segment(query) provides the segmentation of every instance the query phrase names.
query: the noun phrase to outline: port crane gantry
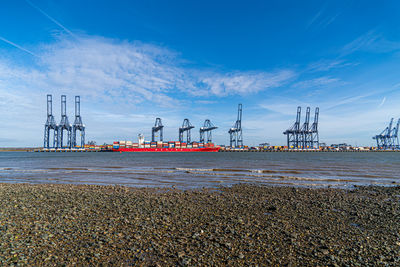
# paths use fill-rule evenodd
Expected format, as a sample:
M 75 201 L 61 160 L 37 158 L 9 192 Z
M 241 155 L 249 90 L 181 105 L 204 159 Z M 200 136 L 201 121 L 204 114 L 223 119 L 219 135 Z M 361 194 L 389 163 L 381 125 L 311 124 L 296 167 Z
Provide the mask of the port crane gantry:
M 155 142 L 155 135 L 159 130 L 160 134 L 160 140 L 162 143 L 163 139 L 163 128 L 164 126 L 162 124 L 161 118 L 156 118 L 155 124 L 152 128 L 152 142 Z
M 184 136 L 185 131 L 186 133 L 186 140 L 187 144 L 190 144 L 191 142 L 191 129 L 195 128 L 194 125 L 193 127 L 187 118 L 183 121 L 182 127 L 179 128 L 179 141 L 182 142 L 183 142 Z
M 62 95 L 61 98 L 61 121 L 59 125 L 57 130 L 58 136 L 58 146 L 56 147 L 63 148 L 71 148 L 72 143 L 71 142 L 72 130 L 72 126 L 69 122 L 68 118 L 66 114 L 66 95 Z M 64 129 L 67 133 L 67 143 L 65 147 L 63 141 L 64 133 Z
M 230 134 L 230 147 L 243 147 L 242 128 L 241 124 L 242 118 L 242 104 L 238 104 L 238 110 L 237 119 L 233 127 L 229 129 L 228 133 Z
M 319 118 L 319 107 L 316 107 L 315 111 L 314 120 L 314 121 L 311 127 L 311 142 L 312 148 L 317 149 L 321 148 L 320 147 L 319 138 L 318 126 Z
M 315 110 L 314 121 L 310 128 L 309 122 L 310 124 L 310 114 L 311 110 L 310 107 L 307 107 L 306 112 L 306 116 L 304 124 L 300 127 L 301 113 L 301 109 L 300 105 L 297 109 L 296 121 L 290 128 L 286 130 L 283 134 L 287 135 L 287 145 L 289 149 L 319 149 L 319 137 L 318 128 L 319 110 L 317 106 Z
M 392 128 L 394 119 L 392 117 L 389 124 L 380 134 L 373 137 L 377 142 L 377 145 L 378 149 L 400 149 L 398 134 L 400 125 L 400 118 L 395 126 L 396 127 Z
M 296 121 L 295 122 L 292 127 L 286 130 L 283 134 L 287 135 L 287 140 L 288 148 L 299 148 L 299 140 L 300 126 L 301 112 L 301 108 L 300 105 L 297 109 Z
M 209 119 L 206 119 L 204 123 L 203 127 L 200 128 L 200 143 L 204 143 L 205 141 L 205 134 L 207 137 L 207 143 L 212 143 L 212 130 L 214 130 L 218 128 L 219 127 L 214 126 Z
M 300 134 L 299 138 L 300 144 L 299 144 L 302 149 L 306 149 L 311 147 L 311 138 L 309 126 L 310 116 L 310 111 L 311 111 L 310 107 L 307 107 L 306 110 L 306 116 L 305 121 L 301 128 L 300 129 Z
M 57 132 L 58 126 L 52 113 L 52 95 L 48 94 L 47 97 L 47 120 L 45 124 L 44 135 L 44 148 L 50 148 L 50 136 L 52 132 L 53 134 L 53 141 L 52 148 L 53 148 L 57 147 L 58 141 L 57 136 L 58 138 Z
M 82 119 L 80 113 L 80 96 L 75 96 L 75 120 L 73 125 L 72 134 L 72 147 L 77 147 L 84 148 L 85 142 L 85 126 L 82 121 Z M 80 133 L 80 145 L 78 144 L 77 135 L 77 131 L 81 132 Z
M 398 135 L 400 124 L 400 119 L 398 119 L 396 126 L 393 130 L 392 137 L 392 143 L 395 149 L 400 149 L 400 145 Z

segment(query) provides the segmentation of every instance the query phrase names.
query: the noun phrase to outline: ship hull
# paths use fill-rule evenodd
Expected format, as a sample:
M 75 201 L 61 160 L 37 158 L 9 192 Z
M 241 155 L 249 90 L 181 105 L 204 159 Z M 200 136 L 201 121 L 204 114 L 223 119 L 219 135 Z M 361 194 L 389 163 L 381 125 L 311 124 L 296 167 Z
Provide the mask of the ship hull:
M 114 152 L 163 152 L 218 152 L 220 148 L 221 147 L 205 147 L 201 148 L 123 148 L 113 149 Z

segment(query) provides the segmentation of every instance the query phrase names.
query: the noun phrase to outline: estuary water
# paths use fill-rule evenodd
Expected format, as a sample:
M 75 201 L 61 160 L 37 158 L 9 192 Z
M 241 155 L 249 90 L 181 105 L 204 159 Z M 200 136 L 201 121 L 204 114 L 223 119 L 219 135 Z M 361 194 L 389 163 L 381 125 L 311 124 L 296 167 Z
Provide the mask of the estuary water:
M 184 189 L 206 187 L 227 186 L 238 183 L 247 183 L 294 186 L 351 188 L 355 185 L 371 185 L 392 186 L 400 184 L 400 153 L 393 152 L 377 153 L 331 153 L 327 152 L 313 153 L 302 152 L 290 153 L 45 153 L 23 152 L 0 152 L 0 183 L 36 183 L 122 185 L 140 187 L 156 187 L 173 186 Z

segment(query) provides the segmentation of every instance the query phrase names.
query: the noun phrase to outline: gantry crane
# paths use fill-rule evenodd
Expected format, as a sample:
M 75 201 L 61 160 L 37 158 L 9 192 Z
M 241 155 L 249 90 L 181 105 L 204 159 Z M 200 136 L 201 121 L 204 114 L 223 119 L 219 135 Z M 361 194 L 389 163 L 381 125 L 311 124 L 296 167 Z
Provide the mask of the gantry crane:
M 307 107 L 306 112 L 306 116 L 305 121 L 301 128 L 300 129 L 300 134 L 299 138 L 300 140 L 300 144 L 299 144 L 302 149 L 306 149 L 311 147 L 311 137 L 309 125 L 310 117 L 310 107 Z
M 237 119 L 233 127 L 229 129 L 228 133 L 230 134 L 230 147 L 243 147 L 242 128 L 241 124 L 242 118 L 242 104 L 239 104 L 238 106 L 238 110 Z
M 200 128 L 200 143 L 204 143 L 205 139 L 205 133 L 207 136 L 207 143 L 212 143 L 212 130 L 214 130 L 218 128 L 219 127 L 214 126 L 209 119 L 206 119 L 204 123 L 203 127 Z
M 398 135 L 400 124 L 400 119 L 398 119 L 396 126 L 393 130 L 392 135 L 391 133 L 393 148 L 396 149 L 400 149 L 399 139 Z
M 50 148 L 50 136 L 52 132 L 53 134 L 53 141 L 52 146 L 53 148 L 57 147 L 58 141 L 57 136 L 58 138 L 57 132 L 58 126 L 53 115 L 52 110 L 52 95 L 48 94 L 47 97 L 47 120 L 45 124 L 44 135 L 44 148 Z
M 316 107 L 315 111 L 314 120 L 314 121 L 311 127 L 311 140 L 312 148 L 317 149 L 319 149 L 320 146 L 319 139 L 318 125 L 319 119 L 319 107 Z
M 380 134 L 373 137 L 377 142 L 377 145 L 378 149 L 394 149 L 396 145 L 395 145 L 393 137 L 393 133 L 394 135 L 395 133 L 392 129 L 393 121 L 395 119 L 391 118 L 389 125 L 389 126 L 386 127 Z M 396 133 L 399 129 L 395 129 Z M 398 126 L 395 127 L 398 128 Z
M 61 98 L 61 121 L 59 125 L 57 130 L 58 136 L 58 146 L 56 147 L 63 148 L 71 148 L 72 142 L 71 144 L 72 126 L 69 122 L 68 118 L 66 114 L 66 95 L 62 95 Z M 64 129 L 67 133 L 67 142 L 65 147 L 63 141 L 64 133 Z
M 155 124 L 152 128 L 152 142 L 155 142 L 155 135 L 159 130 L 160 134 L 160 140 L 162 143 L 163 139 L 163 128 L 164 126 L 162 124 L 161 118 L 156 118 Z
M 75 120 L 73 125 L 72 138 L 72 147 L 79 147 L 84 148 L 85 142 L 85 126 L 82 121 L 82 119 L 80 113 L 80 96 L 75 96 Z M 77 131 L 81 132 L 80 133 L 80 144 L 78 144 L 77 135 Z
M 179 128 L 179 141 L 182 142 L 183 142 L 184 136 L 185 131 L 186 133 L 186 140 L 187 144 L 190 144 L 191 142 L 191 129 L 195 128 L 195 127 L 191 125 L 188 119 L 186 117 L 183 122 L 182 127 Z
M 287 135 L 287 144 L 289 149 L 294 148 L 300 148 L 299 143 L 300 125 L 301 113 L 301 109 L 300 105 L 297 109 L 297 112 L 296 121 L 291 128 L 287 129 L 283 134 Z

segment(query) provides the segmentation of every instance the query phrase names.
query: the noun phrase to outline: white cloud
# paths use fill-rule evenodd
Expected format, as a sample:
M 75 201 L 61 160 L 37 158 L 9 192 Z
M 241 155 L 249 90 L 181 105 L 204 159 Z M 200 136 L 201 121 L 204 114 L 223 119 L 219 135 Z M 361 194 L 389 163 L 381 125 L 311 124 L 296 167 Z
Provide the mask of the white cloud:
M 360 36 L 354 40 L 347 44 L 342 48 L 342 56 L 350 54 L 357 51 L 364 51 L 376 53 L 386 53 L 400 50 L 400 42 L 387 40 L 383 35 L 378 33 L 374 30 L 371 30 L 366 33 Z
M 239 72 L 227 74 L 215 74 L 201 79 L 201 81 L 209 91 L 211 93 L 218 96 L 221 96 L 233 94 L 242 94 L 256 93 L 266 89 L 275 87 L 279 87 L 285 84 L 296 76 L 295 72 L 288 70 L 282 70 L 273 73 L 255 72 Z
M 213 95 L 220 96 L 234 94 L 247 94 L 256 93 L 269 88 L 280 86 L 296 75 L 291 70 L 283 70 L 272 72 L 236 72 L 226 73 L 201 69 L 194 69 L 188 68 L 176 53 L 162 47 L 136 42 L 128 42 L 96 37 L 84 36 L 77 39 L 60 38 L 56 43 L 42 46 L 37 53 L 39 59 L 36 67 L 28 68 L 22 68 L 0 62 L 0 79 L 9 79 L 11 72 L 13 78 L 20 79 L 19 84 L 29 84 L 30 88 L 41 88 L 50 92 L 56 90 L 65 90 L 69 92 L 97 98 L 109 98 L 124 97 L 135 103 L 150 100 L 160 104 L 171 102 L 178 91 L 192 95 Z
M 318 78 L 307 80 L 301 81 L 294 84 L 293 87 L 304 88 L 318 88 L 323 86 L 327 86 L 336 83 L 338 83 L 340 80 L 336 78 L 324 77 L 320 77 Z

